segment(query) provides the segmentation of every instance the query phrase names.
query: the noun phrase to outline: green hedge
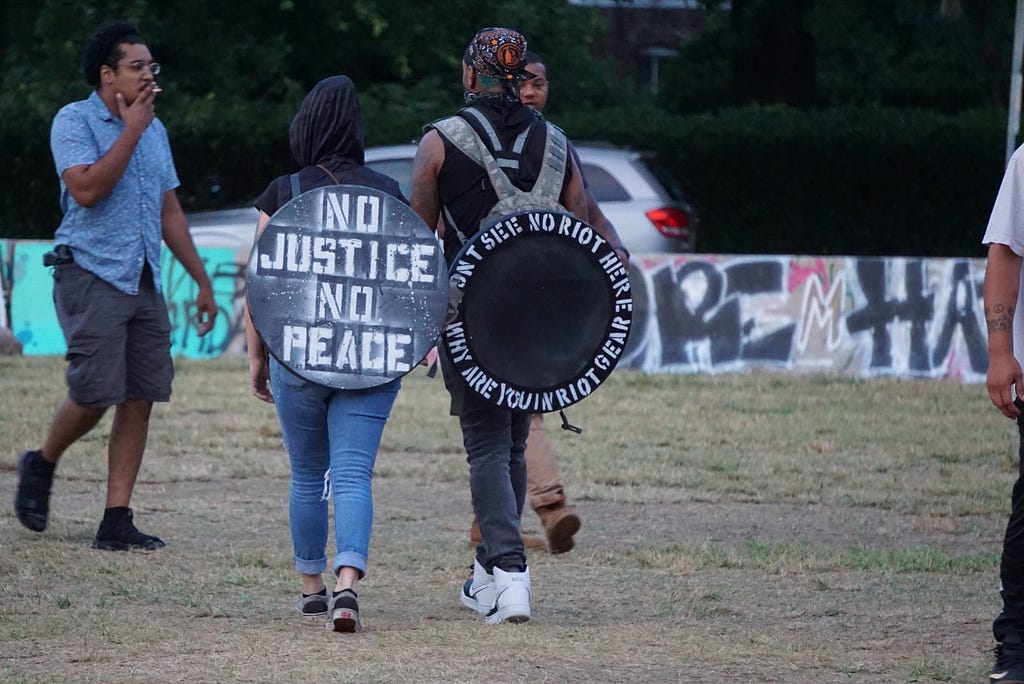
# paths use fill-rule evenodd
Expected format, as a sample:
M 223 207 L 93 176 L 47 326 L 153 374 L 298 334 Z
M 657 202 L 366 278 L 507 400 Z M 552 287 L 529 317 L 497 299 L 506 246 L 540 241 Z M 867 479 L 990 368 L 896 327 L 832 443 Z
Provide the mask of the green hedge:
M 697 249 L 706 253 L 918 256 L 982 256 L 980 241 L 1004 169 L 1005 112 L 990 110 L 953 114 L 890 108 L 853 108 L 806 112 L 780 107 L 748 107 L 690 116 L 674 116 L 656 108 L 640 106 L 601 110 L 553 112 L 552 117 L 575 141 L 600 140 L 651 152 L 675 178 L 701 217 Z M 181 197 L 187 210 L 248 205 L 273 176 L 292 170 L 286 140 L 287 106 L 270 109 L 261 125 L 240 133 L 237 127 L 181 126 L 182 116 L 167 117 L 182 184 Z M 50 238 L 59 219 L 58 189 L 48 145 L 48 124 L 22 125 L 0 133 L 0 181 L 9 191 L 0 195 L 0 237 Z M 445 112 L 424 90 L 415 105 L 403 109 L 396 94 L 379 91 L 365 98 L 367 141 L 371 145 L 409 142 L 420 134 L 420 126 Z
M 675 176 L 702 219 L 697 250 L 710 253 L 921 256 L 983 256 L 980 242 L 1004 168 L 1006 112 L 987 110 L 951 115 L 905 109 L 849 108 L 806 113 L 783 107 L 748 107 L 686 117 L 672 117 L 656 110 L 618 110 L 599 116 L 567 113 L 557 120 L 575 140 L 598 139 L 653 152 L 660 163 Z

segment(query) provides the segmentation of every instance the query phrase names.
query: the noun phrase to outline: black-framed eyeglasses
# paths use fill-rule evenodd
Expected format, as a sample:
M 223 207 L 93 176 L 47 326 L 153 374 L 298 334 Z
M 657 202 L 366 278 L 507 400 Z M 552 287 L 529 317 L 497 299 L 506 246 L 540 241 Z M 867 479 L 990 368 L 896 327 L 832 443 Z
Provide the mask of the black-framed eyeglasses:
M 136 60 L 131 62 L 123 64 L 115 65 L 115 68 L 125 67 L 136 73 L 140 73 L 144 69 L 148 69 L 153 76 L 159 75 L 162 66 L 156 62 L 147 62 L 143 60 Z

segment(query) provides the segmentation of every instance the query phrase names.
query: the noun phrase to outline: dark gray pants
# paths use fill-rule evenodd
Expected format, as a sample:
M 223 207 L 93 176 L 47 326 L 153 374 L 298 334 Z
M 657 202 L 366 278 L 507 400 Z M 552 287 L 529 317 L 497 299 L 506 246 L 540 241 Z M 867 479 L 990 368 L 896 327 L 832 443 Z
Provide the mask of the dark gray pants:
M 526 467 L 524 453 L 531 420 L 530 413 L 514 412 L 494 406 L 474 408 L 459 417 L 470 471 L 470 482 L 473 506 L 479 522 L 483 540 L 477 547 L 476 558 L 489 573 L 497 566 L 506 571 L 521 571 L 526 569 L 526 556 L 521 537 L 521 518 L 527 491 Z

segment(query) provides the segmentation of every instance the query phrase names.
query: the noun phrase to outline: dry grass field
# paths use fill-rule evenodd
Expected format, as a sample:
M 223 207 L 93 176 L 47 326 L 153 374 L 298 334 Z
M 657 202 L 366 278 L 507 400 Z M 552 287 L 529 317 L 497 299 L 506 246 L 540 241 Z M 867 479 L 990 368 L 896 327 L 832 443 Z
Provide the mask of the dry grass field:
M 103 506 L 107 422 L 70 450 L 58 469 L 49 529 L 39 535 L 21 528 L 11 512 L 17 454 L 36 445 L 64 391 L 61 358 L 0 358 L 0 616 L 0 681 L 7 682 L 982 682 L 991 664 L 990 622 L 998 608 L 998 552 L 1016 468 L 1015 430 L 989 403 L 983 386 L 934 381 L 861 380 L 791 374 L 658 375 L 619 371 L 595 394 L 568 412 L 583 435 L 557 430 L 557 416 L 547 421 L 571 499 L 584 521 L 575 550 L 565 555 L 531 554 L 534 619 L 523 625 L 490 626 L 458 604 L 457 591 L 473 559 L 466 540 L 471 519 L 467 475 L 457 424 L 448 414 L 444 385 L 419 369 L 405 379 L 374 473 L 376 513 L 369 574 L 359 590 L 366 631 L 352 636 L 329 632 L 315 619 L 302 619 L 291 607 L 298 590 L 286 524 L 287 466 L 273 409 L 247 396 L 244 360 L 179 362 L 173 401 L 154 411 L 149 446 L 134 500 L 139 526 L 166 539 L 168 548 L 153 552 L 111 553 L 88 548 Z M 540 533 L 539 521 L 528 511 L 526 532 Z

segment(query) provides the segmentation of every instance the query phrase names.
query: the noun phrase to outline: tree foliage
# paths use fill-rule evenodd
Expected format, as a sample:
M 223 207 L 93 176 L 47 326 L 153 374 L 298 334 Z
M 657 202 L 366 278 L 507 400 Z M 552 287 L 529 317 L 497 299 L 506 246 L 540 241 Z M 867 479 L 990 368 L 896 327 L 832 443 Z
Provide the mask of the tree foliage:
M 993 145 L 992 122 L 1006 114 L 1014 0 L 702 0 L 705 28 L 698 39 L 678 46 L 679 56 L 663 68 L 663 92 L 656 98 L 593 48 L 606 28 L 599 10 L 551 0 L 526 0 L 507 6 L 479 0 L 437 0 L 428 4 L 393 0 L 261 0 L 209 2 L 186 0 L 158 5 L 140 0 L 50 0 L 44 3 L 0 2 L 0 183 L 9 190 L 0 196 L 0 236 L 49 238 L 59 221 L 58 188 L 49 147 L 50 123 L 60 106 L 88 95 L 79 60 L 80 44 L 95 27 L 114 16 L 136 23 L 163 69 L 157 113 L 168 128 L 182 186 L 178 192 L 187 210 L 248 205 L 271 178 L 295 169 L 287 144 L 287 126 L 304 93 L 324 76 L 347 73 L 359 88 L 369 146 L 413 141 L 420 136 L 423 125 L 461 106 L 460 60 L 465 43 L 481 26 L 506 25 L 520 29 L 545 59 L 554 84 L 548 117 L 565 124 L 570 135 L 655 150 L 705 205 L 703 235 L 740 235 L 749 215 L 768 217 L 778 208 L 756 206 L 771 193 L 759 192 L 755 176 L 742 202 L 731 200 L 728 175 L 714 172 L 729 155 L 756 157 L 760 176 L 777 180 L 795 172 L 794 160 L 834 159 L 836 149 L 868 150 L 856 162 L 825 165 L 821 176 L 846 168 L 871 180 L 866 164 L 898 154 L 907 169 L 930 169 L 928 155 L 943 152 L 952 184 L 960 161 L 986 180 L 1001 171 L 985 147 Z M 974 136 L 950 130 L 953 142 L 939 150 L 928 146 L 909 128 L 898 125 L 903 108 L 938 137 L 956 121 L 981 121 Z M 791 213 L 809 230 L 822 219 L 811 204 L 795 201 L 807 187 L 787 186 Z M 909 178 L 888 178 L 894 197 L 946 192 Z M 968 213 L 936 215 L 933 230 L 959 231 L 982 212 L 973 205 Z M 844 126 L 855 116 L 867 117 L 854 149 L 831 126 Z M 855 222 L 865 203 L 838 195 L 832 211 Z M 750 131 L 765 126 L 799 125 L 801 131 L 766 131 L 764 140 Z M 735 245 L 712 240 L 714 248 L 733 251 L 746 245 L 739 236 Z M 778 114 L 780 105 L 808 116 Z M 686 154 L 700 162 L 688 168 Z
M 368 145 L 408 141 L 419 136 L 422 125 L 461 106 L 461 56 L 466 43 L 481 26 L 508 25 L 522 31 L 554 68 L 572 69 L 573 79 L 565 79 L 561 101 L 592 107 L 609 101 L 607 70 L 589 51 L 590 39 L 601 31 L 600 17 L 593 11 L 547 0 L 528 0 L 499 8 L 482 0 L 438 0 L 427 4 L 392 0 L 354 0 L 345 4 L 320 0 L 250 0 L 246 2 L 187 0 L 159 5 L 142 1 L 55 0 L 45 3 L 16 2 L 0 4 L 0 151 L 6 162 L 0 176 L 25 191 L 0 197 L 4 219 L 0 235 L 48 237 L 58 222 L 57 185 L 49 148 L 49 126 L 56 111 L 65 103 L 88 96 L 89 89 L 81 74 L 79 53 L 82 42 L 94 28 L 112 17 L 135 22 L 162 68 L 158 114 L 168 128 L 182 184 L 180 194 L 187 209 L 247 204 L 276 176 L 294 167 L 287 145 L 287 127 L 303 95 L 320 79 L 338 73 L 348 74 L 358 87 L 365 112 Z
M 784 103 L 804 109 L 852 105 L 873 105 L 927 108 L 950 112 L 984 106 L 1002 106 L 1006 103 L 1015 0 L 734 0 L 728 12 L 708 11 L 713 19 L 699 39 L 685 46 L 665 76 L 669 84 L 662 101 L 671 111 L 682 113 L 753 103 Z

